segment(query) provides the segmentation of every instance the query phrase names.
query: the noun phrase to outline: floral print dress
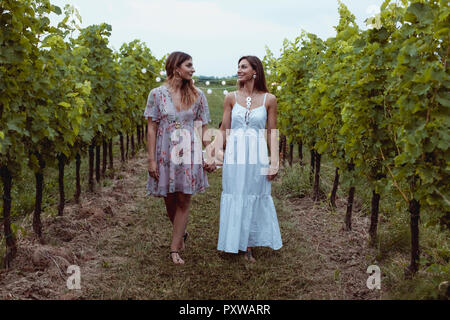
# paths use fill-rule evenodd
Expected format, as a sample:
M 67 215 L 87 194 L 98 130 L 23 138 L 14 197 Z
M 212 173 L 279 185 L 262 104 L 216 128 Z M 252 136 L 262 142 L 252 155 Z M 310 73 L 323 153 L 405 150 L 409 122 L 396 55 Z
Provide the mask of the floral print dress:
M 178 111 L 174 105 L 168 88 L 164 85 L 152 90 L 149 94 L 144 114 L 147 120 L 150 116 L 153 121 L 158 123 L 156 142 L 155 159 L 157 163 L 159 172 L 159 182 L 148 174 L 147 187 L 147 195 L 152 195 L 158 197 L 165 197 L 170 193 L 180 192 L 186 194 L 194 194 L 205 191 L 205 188 L 209 186 L 206 173 L 203 169 L 202 160 L 202 149 L 201 126 L 210 122 L 209 107 L 205 96 L 202 91 L 198 89 L 199 94 L 197 100 L 189 109 Z

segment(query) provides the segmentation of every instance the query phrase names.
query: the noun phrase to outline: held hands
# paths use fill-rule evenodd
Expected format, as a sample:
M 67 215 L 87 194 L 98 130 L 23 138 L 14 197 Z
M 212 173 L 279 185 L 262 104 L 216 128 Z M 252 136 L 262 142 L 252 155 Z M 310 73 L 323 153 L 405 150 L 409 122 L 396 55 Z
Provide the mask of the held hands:
M 212 157 L 203 157 L 203 169 L 204 169 L 209 173 L 213 172 L 217 170 L 217 161 L 213 153 L 211 156 Z
M 222 163 L 221 162 L 221 161 L 217 159 L 214 148 L 210 149 L 211 146 L 208 146 L 204 152 L 203 161 L 203 168 L 209 173 L 213 172 L 217 169 L 217 165 Z
M 203 159 L 203 166 L 204 170 L 205 170 L 209 173 L 210 173 L 216 170 L 217 168 L 215 161 L 215 159 L 209 159 L 205 161 L 205 159 Z
M 203 167 L 208 173 L 210 173 L 216 170 L 217 168 L 215 164 L 209 164 L 205 163 L 204 162 Z

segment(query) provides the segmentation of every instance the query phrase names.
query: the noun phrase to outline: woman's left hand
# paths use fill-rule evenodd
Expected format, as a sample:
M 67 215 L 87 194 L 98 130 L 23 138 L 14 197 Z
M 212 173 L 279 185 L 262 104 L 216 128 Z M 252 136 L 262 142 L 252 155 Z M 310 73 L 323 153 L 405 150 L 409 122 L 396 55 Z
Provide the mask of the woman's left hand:
M 267 177 L 268 180 L 271 181 L 272 181 L 277 177 L 278 173 L 278 167 L 270 167 L 269 170 Z

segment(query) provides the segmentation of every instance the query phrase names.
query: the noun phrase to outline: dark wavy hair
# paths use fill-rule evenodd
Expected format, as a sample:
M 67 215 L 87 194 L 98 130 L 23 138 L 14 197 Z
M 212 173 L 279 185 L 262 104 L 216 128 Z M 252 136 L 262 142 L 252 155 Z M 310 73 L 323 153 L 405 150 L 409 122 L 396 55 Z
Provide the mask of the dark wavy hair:
M 175 74 L 176 68 L 180 67 L 182 63 L 192 58 L 189 54 L 182 52 L 177 51 L 170 54 L 166 61 L 165 67 L 167 76 L 167 83 L 172 84 L 175 80 L 176 75 Z M 182 79 L 182 84 L 180 89 L 181 93 L 181 101 L 183 106 L 188 108 L 195 102 L 199 95 L 199 93 L 192 80 L 186 80 Z
M 259 91 L 262 92 L 268 92 L 265 76 L 264 69 L 261 61 L 258 57 L 248 55 L 250 56 L 244 56 L 240 58 L 238 64 L 243 60 L 247 60 L 252 67 L 256 72 L 256 76 L 254 88 Z M 238 86 L 240 88 L 241 88 L 245 85 L 239 81 Z

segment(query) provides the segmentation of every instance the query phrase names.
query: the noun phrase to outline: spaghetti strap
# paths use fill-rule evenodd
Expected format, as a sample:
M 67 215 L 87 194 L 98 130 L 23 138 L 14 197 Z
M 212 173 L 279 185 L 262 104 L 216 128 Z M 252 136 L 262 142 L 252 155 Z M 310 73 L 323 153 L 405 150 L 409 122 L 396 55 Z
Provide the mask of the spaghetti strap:
M 265 93 L 263 105 L 265 106 L 266 99 L 267 95 L 267 93 Z
M 236 91 L 234 91 L 235 101 L 235 105 L 237 102 L 237 96 Z

